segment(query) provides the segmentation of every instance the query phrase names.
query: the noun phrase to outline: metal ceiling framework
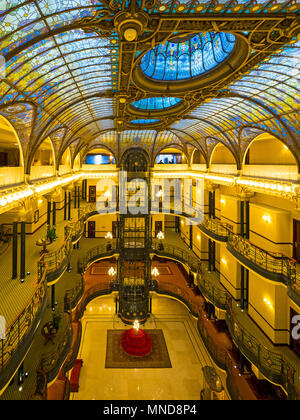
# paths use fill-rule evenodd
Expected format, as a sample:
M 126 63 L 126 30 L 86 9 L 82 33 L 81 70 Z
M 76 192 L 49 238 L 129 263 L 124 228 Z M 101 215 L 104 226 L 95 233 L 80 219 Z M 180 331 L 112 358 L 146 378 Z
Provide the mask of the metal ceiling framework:
M 186 153 L 191 144 L 200 150 L 208 163 L 215 143 L 222 142 L 231 150 L 240 169 L 244 153 L 252 140 L 261 132 L 268 132 L 287 144 L 300 166 L 299 81 L 300 42 L 296 40 L 300 33 L 299 15 L 300 5 L 293 1 L 272 0 L 268 1 L 256 0 L 207 1 L 123 0 L 102 1 L 90 0 L 35 0 L 19 1 L 7 0 L 0 2 L 0 53 L 6 60 L 6 74 L 0 78 L 0 113 L 11 122 L 19 136 L 28 174 L 35 151 L 48 136 L 53 141 L 57 163 L 66 149 L 70 146 L 73 161 L 78 153 L 86 154 L 90 148 L 106 146 L 115 156 L 118 164 L 125 152 L 134 144 L 145 149 L 153 162 L 156 154 L 166 146 L 175 145 Z M 234 35 L 236 42 L 233 52 L 214 68 L 190 79 L 173 81 L 154 80 L 144 74 L 140 65 L 144 56 L 154 49 L 175 39 L 189 39 L 193 34 L 226 33 Z M 171 105 L 151 110 L 152 102 Z M 147 103 L 138 109 L 131 104 Z M 156 121 L 147 124 L 147 119 Z

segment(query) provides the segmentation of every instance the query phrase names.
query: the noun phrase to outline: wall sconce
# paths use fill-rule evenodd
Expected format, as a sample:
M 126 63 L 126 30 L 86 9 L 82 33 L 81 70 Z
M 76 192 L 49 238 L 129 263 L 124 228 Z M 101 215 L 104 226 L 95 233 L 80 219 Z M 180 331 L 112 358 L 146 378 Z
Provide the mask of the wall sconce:
M 221 199 L 220 202 L 222 205 L 225 205 L 226 203 L 225 199 Z
M 199 240 L 200 242 L 200 238 L 201 239 L 199 235 L 197 237 L 198 242 Z
M 267 223 L 271 223 L 271 216 L 269 215 L 263 215 L 263 220 Z
M 223 258 L 222 260 L 221 260 L 224 265 L 227 265 L 227 260 Z
M 269 306 L 270 309 L 273 309 L 273 306 L 271 302 L 268 298 L 264 298 L 264 303 L 268 306 Z
M 113 238 L 113 237 L 111 232 L 107 232 L 106 237 L 105 235 L 105 239 L 112 240 Z

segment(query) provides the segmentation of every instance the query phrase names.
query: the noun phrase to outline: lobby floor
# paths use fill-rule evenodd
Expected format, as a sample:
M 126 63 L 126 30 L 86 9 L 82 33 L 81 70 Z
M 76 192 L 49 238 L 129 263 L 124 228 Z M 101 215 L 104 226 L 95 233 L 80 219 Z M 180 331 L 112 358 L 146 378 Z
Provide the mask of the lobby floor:
M 105 369 L 106 347 L 106 338 L 107 330 L 127 328 L 114 313 L 114 298 L 110 296 L 96 299 L 87 307 L 86 314 L 83 319 L 83 337 L 78 358 L 83 359 L 84 364 L 81 371 L 79 393 L 72 393 L 70 399 L 75 400 L 200 400 L 200 392 L 203 387 L 202 367 L 208 365 L 213 366 L 211 359 L 202 342 L 197 331 L 196 321 L 179 301 L 157 296 L 153 296 L 153 314 L 145 325 L 145 329 L 159 329 L 163 330 L 172 365 L 171 369 Z M 218 369 L 223 385 L 225 375 Z

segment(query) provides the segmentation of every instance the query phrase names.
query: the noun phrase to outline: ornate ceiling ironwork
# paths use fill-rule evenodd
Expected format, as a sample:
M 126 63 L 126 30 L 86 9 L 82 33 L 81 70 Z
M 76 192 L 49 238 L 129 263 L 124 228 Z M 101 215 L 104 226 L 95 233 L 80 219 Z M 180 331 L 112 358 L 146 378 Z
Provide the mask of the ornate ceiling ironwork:
M 196 0 L 187 1 L 141 0 L 122 1 L 64 0 L 38 0 L 14 2 L 7 0 L 0 13 L 0 52 L 6 59 L 6 75 L 0 80 L 0 113 L 12 121 L 24 145 L 24 154 L 28 172 L 35 151 L 46 137 L 55 138 L 57 155 L 61 157 L 66 147 L 71 147 L 73 155 L 97 144 L 106 146 L 119 157 L 132 144 L 138 144 L 152 154 L 165 145 L 178 144 L 185 150 L 189 143 L 198 148 L 208 162 L 213 142 L 222 142 L 232 151 L 240 167 L 243 154 L 253 136 L 253 130 L 269 132 L 287 144 L 300 164 L 299 139 L 299 118 L 297 107 L 297 61 L 299 57 L 299 44 L 297 38 L 299 31 L 299 6 L 293 1 L 208 1 L 201 3 Z M 219 64 L 187 80 L 174 81 L 170 80 L 159 81 L 145 75 L 140 66 L 141 60 L 152 50 L 170 42 L 190 41 L 195 34 L 210 34 L 227 33 L 236 38 L 235 49 Z M 16 109 L 13 118 L 9 118 L 7 110 L 22 103 L 28 110 L 24 119 L 24 130 L 20 121 L 22 113 Z M 32 126 L 28 128 L 29 116 Z M 59 138 L 55 133 L 64 133 Z

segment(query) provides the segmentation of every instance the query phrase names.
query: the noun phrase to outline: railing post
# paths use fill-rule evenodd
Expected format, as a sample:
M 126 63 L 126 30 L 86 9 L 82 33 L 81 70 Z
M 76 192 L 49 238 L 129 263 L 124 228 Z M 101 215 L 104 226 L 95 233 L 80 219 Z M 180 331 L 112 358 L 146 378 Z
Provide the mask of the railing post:
M 26 261 L 26 254 L 25 256 L 26 250 L 26 227 L 25 222 L 22 222 L 21 225 L 21 258 L 20 275 L 21 281 L 22 283 L 25 279 L 25 275 L 26 267 L 25 269 Z
M 17 222 L 14 222 L 13 225 L 13 244 L 12 263 L 12 279 L 16 279 L 18 276 L 18 260 L 17 262 L 18 256 L 18 226 Z

